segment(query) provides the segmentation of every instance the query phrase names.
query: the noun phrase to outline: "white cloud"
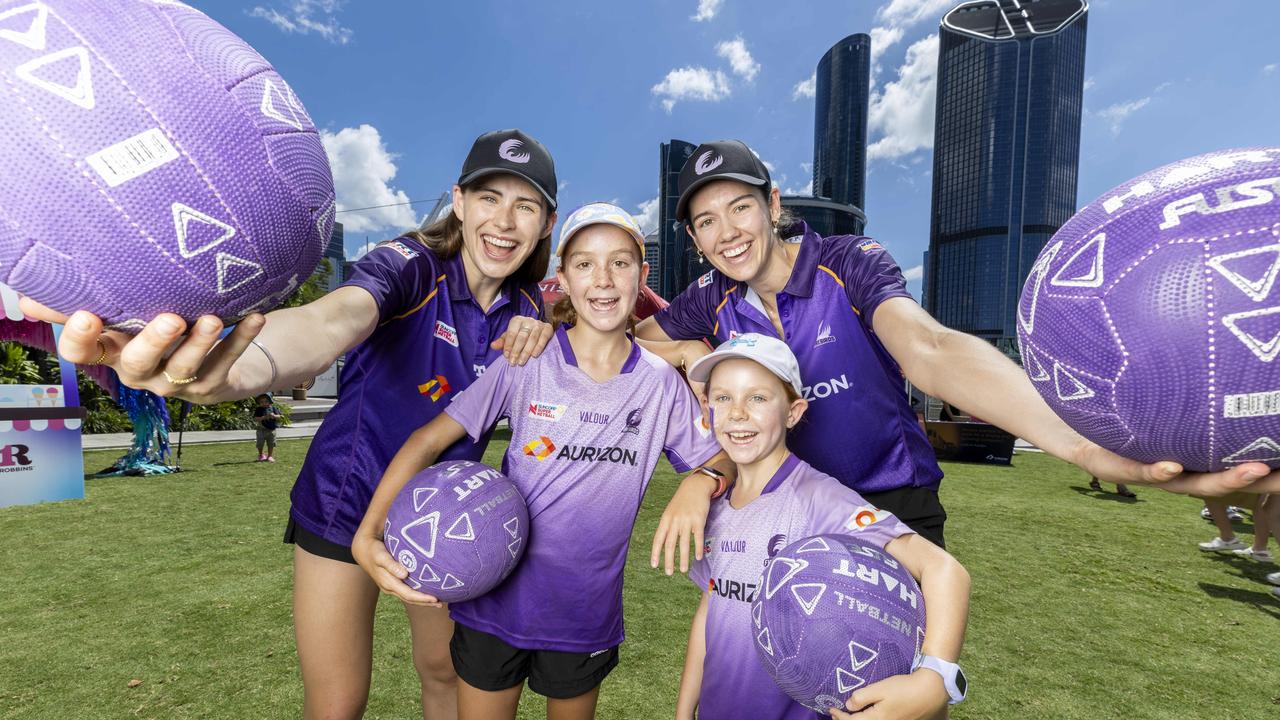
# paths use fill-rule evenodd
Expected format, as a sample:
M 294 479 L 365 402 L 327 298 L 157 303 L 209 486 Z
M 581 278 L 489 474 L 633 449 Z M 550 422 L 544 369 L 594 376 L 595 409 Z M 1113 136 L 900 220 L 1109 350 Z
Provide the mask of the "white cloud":
M 686 67 L 671 70 L 661 82 L 651 88 L 653 94 L 663 98 L 662 103 L 667 113 L 671 113 L 677 102 L 682 100 L 695 101 L 717 102 L 730 96 L 731 92 L 728 79 L 722 71 L 714 71 L 701 67 Z
M 1278 65 L 1274 63 L 1263 66 L 1262 72 L 1268 75 L 1272 74 L 1278 69 Z
M 634 215 L 646 235 L 658 228 L 660 204 L 660 198 L 655 197 L 639 204 L 638 208 Z
M 339 218 L 348 233 L 359 233 L 386 230 L 399 231 L 415 227 L 417 220 L 405 191 L 394 189 L 390 184 L 397 172 L 395 158 L 385 147 L 377 129 L 366 123 L 356 128 L 344 128 L 336 133 L 321 130 L 321 137 L 333 173 L 339 211 L 348 209 L 384 206 L 357 212 L 342 213 Z
M 896 27 L 874 27 L 869 34 L 871 38 L 871 64 L 878 71 L 879 61 L 885 51 L 900 41 L 904 34 L 904 29 Z
M 1113 136 L 1117 136 L 1121 131 L 1123 123 L 1130 115 L 1148 105 L 1151 100 L 1150 96 L 1127 102 L 1114 104 L 1096 113 L 1096 115 L 1109 123 L 1109 127 Z
M 347 44 L 352 36 L 352 31 L 341 24 L 337 17 L 344 0 L 289 0 L 285 2 L 275 2 L 272 7 L 256 6 L 248 11 L 248 15 L 266 20 L 282 31 L 289 34 L 296 33 L 304 35 L 314 32 L 330 42 L 337 44 Z M 276 8 L 280 6 L 284 6 L 284 13 Z
M 816 70 L 809 78 L 796 84 L 793 89 L 793 100 L 798 100 L 802 98 L 814 98 L 816 94 Z
M 1083 90 L 1086 92 L 1092 89 L 1096 84 L 1093 78 L 1090 77 L 1085 79 L 1083 86 Z
M 908 282 L 912 281 L 921 280 L 923 276 L 923 265 L 918 265 L 904 271 L 904 277 Z
M 939 39 L 937 34 L 933 34 L 909 46 L 903 66 L 899 67 L 897 80 L 887 83 L 883 91 L 874 93 L 870 100 L 868 125 L 870 134 L 879 137 L 868 148 L 868 159 L 894 159 L 922 149 L 931 148 L 933 144 L 937 61 Z
M 697 13 L 690 18 L 696 22 L 709 21 L 715 17 L 724 1 L 722 0 L 699 0 Z
M 906 30 L 924 21 L 939 22 L 943 14 L 957 4 L 955 0 L 892 0 L 878 9 L 875 16 L 879 24 L 871 29 L 871 84 L 875 87 L 880 70 L 879 61 L 886 51 L 903 39 Z
M 805 186 L 788 188 L 782 190 L 782 195 L 799 196 L 812 196 L 813 182 L 811 177 Z
M 717 54 L 729 61 L 733 72 L 749 82 L 753 80 L 760 70 L 762 65 L 755 61 L 748 50 L 742 37 L 738 36 L 735 40 L 722 42 L 717 45 Z

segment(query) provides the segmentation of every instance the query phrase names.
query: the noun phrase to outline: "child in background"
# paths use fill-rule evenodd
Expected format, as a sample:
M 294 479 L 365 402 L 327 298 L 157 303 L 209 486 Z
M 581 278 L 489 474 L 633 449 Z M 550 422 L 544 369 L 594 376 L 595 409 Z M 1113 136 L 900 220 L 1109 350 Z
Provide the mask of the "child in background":
M 955 662 L 959 656 L 968 616 L 969 576 L 951 555 L 911 530 L 890 513 L 872 509 L 877 519 L 864 527 L 850 520 L 871 507 L 858 493 L 802 461 L 786 447 L 787 432 L 799 422 L 806 409 L 797 358 L 783 341 L 751 332 L 731 340 L 689 367 L 690 381 L 706 382 L 705 399 L 714 435 L 737 468 L 737 481 L 731 492 L 713 501 L 704 536 L 715 540 L 689 572 L 690 579 L 704 591 L 691 628 L 676 714 L 678 720 L 712 720 L 749 717 L 758 720 L 812 720 L 814 713 L 785 695 L 770 678 L 755 651 L 750 618 L 751 603 L 736 595 L 723 596 L 706 590 L 711 579 L 748 584 L 758 583 L 772 544 L 785 545 L 808 536 L 827 533 L 853 534 L 861 541 L 881 547 L 898 561 L 918 580 L 925 599 L 926 632 L 917 666 L 911 674 L 892 677 L 856 690 L 845 705 L 848 711 L 872 710 L 876 718 L 945 718 L 947 705 L 963 700 L 967 683 Z M 832 708 L 832 717 L 849 720 L 861 716 Z M 720 546 L 736 548 L 734 552 L 717 552 Z
M 256 427 L 256 443 L 259 462 L 275 462 L 274 453 L 276 442 L 276 431 L 283 416 L 273 404 L 273 396 L 269 393 L 262 393 L 256 396 L 256 406 L 253 412 L 253 416 Z

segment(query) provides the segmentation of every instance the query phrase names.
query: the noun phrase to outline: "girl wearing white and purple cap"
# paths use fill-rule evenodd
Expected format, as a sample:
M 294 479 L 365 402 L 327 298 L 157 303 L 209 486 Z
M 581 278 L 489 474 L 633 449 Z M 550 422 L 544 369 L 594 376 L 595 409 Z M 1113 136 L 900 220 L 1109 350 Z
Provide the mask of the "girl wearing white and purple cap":
M 715 475 L 732 472 L 703 421 L 698 403 L 674 367 L 634 342 L 628 332 L 638 294 L 649 268 L 643 259 L 643 235 L 636 221 L 620 207 L 595 202 L 572 213 L 561 232 L 557 277 L 567 294 L 552 314 L 562 321 L 546 351 L 520 368 L 499 357 L 470 387 L 455 396 L 444 412 L 411 435 L 384 474 L 354 541 L 352 553 L 382 589 L 412 604 L 438 605 L 435 600 L 404 585 L 407 571 L 387 551 L 380 538 L 391 500 L 414 474 L 437 461 L 444 449 L 467 438 L 482 440 L 500 418 L 508 419 L 512 436 L 502 468 L 527 501 L 531 525 L 527 550 L 512 574 L 494 590 L 476 599 L 449 605 L 455 625 L 451 648 L 459 683 L 460 718 L 514 718 L 525 680 L 533 691 L 546 696 L 548 718 L 593 718 L 600 683 L 616 664 L 622 639 L 622 575 L 633 524 L 655 464 L 663 452 L 678 471 L 685 472 L 712 462 L 724 465 Z
M 950 554 L 918 535 L 891 514 L 872 506 L 860 495 L 798 457 L 787 448 L 788 433 L 800 422 L 808 407 L 796 357 L 782 340 L 750 332 L 728 341 L 689 367 L 690 381 L 705 382 L 705 397 L 714 435 L 736 466 L 738 479 L 732 490 L 712 503 L 705 534 L 710 541 L 688 577 L 704 591 L 691 628 L 677 709 L 677 720 L 717 720 L 743 717 L 742 707 L 751 707 L 750 717 L 771 720 L 811 720 L 815 713 L 784 694 L 768 675 L 755 650 L 750 612 L 752 595 L 740 592 L 712 592 L 709 588 L 747 588 L 760 582 L 761 570 L 779 547 L 806 537 L 827 533 L 850 534 L 891 554 L 918 580 L 925 598 L 926 624 L 919 670 L 865 686 L 852 695 L 844 707 L 855 712 L 874 707 L 877 717 L 945 717 L 945 705 L 963 700 L 965 682 L 956 663 L 961 647 L 968 614 L 969 576 Z M 852 718 L 841 709 L 831 710 L 835 718 Z

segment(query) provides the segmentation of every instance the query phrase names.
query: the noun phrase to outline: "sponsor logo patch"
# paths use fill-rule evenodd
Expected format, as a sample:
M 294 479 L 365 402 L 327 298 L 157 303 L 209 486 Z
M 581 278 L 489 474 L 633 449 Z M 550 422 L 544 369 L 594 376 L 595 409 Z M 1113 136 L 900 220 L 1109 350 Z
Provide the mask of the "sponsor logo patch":
M 865 253 L 869 253 L 873 251 L 885 249 L 878 241 L 871 239 L 867 239 L 858 244 L 858 248 Z
M 555 403 L 550 403 L 539 401 L 531 401 L 528 407 L 528 412 L 529 416 L 554 422 L 559 420 L 560 418 L 568 409 L 567 405 Z
M 419 253 L 403 243 L 397 240 L 390 240 L 378 244 L 377 247 L 386 247 L 398 253 L 407 259 L 412 259 L 418 257 Z
M 627 416 L 625 420 L 624 434 L 639 434 L 639 428 L 642 421 L 642 412 L 641 408 L 634 408 Z
M 711 284 L 713 280 L 714 271 L 710 271 L 703 275 L 698 279 L 697 286 L 700 288 L 704 288 Z
M 549 437 L 541 436 L 540 437 L 524 445 L 523 450 L 524 454 L 531 456 L 541 462 L 551 455 L 557 448 Z
M 418 390 L 421 395 L 428 396 L 434 402 L 438 401 L 443 395 L 451 391 L 451 387 L 444 375 L 436 375 L 435 378 L 418 386 Z
M 846 520 L 844 524 L 845 528 L 855 532 L 870 526 L 879 522 L 890 516 L 889 512 L 869 505 L 865 505 L 857 508 Z
M 434 337 L 438 338 L 443 340 L 455 348 L 459 346 L 458 338 L 456 329 L 440 320 L 437 320 L 434 332 Z

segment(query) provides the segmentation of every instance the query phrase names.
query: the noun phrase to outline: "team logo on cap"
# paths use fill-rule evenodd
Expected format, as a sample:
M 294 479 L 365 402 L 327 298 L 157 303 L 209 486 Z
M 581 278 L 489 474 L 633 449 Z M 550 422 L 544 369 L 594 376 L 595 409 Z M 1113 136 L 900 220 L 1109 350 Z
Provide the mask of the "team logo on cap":
M 715 155 L 713 151 L 707 151 L 700 156 L 695 165 L 695 174 L 701 176 L 720 166 L 723 161 L 723 156 Z
M 529 162 L 531 155 L 527 152 L 519 152 L 523 146 L 523 141 L 514 138 L 505 141 L 500 144 L 498 152 L 500 157 L 515 163 L 523 164 Z

